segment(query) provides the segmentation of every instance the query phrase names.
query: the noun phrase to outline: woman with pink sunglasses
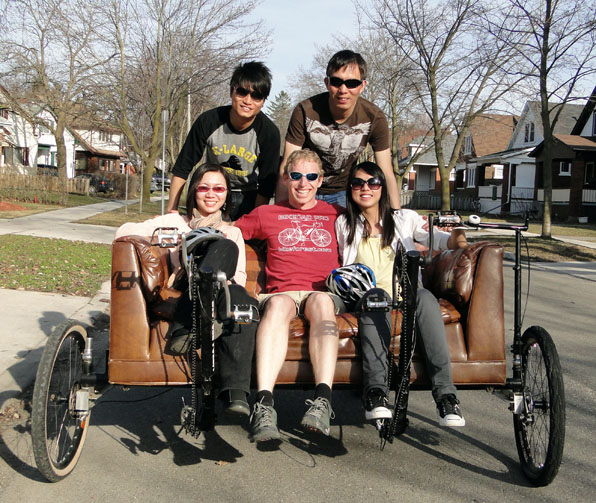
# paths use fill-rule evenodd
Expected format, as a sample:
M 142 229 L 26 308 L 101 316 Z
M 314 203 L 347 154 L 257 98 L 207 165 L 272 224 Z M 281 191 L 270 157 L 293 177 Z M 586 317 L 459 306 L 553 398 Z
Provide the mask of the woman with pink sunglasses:
M 117 230 L 115 237 L 130 235 L 152 236 L 155 229 L 162 227 L 177 228 L 180 234 L 185 234 L 196 228 L 209 227 L 219 230 L 238 247 L 238 258 L 233 277 L 230 282 L 231 304 L 257 305 L 256 300 L 249 296 L 244 287 L 246 283 L 246 261 L 244 241 L 240 230 L 223 220 L 223 211 L 230 205 L 231 197 L 228 174 L 221 165 L 206 163 L 197 168 L 189 183 L 186 201 L 186 215 L 170 213 L 150 219 L 140 223 L 126 223 Z M 247 399 L 250 389 L 250 379 L 255 340 L 256 323 L 237 325 L 230 319 L 218 319 L 222 324 L 222 336 L 217 339 L 220 384 L 219 397 L 224 403 L 224 412 L 230 415 L 248 416 L 250 411 Z M 175 314 L 175 321 L 170 331 L 169 349 L 174 353 L 185 354 L 189 345 L 192 309 L 188 293 L 186 290 L 180 297 Z M 169 255 L 175 272 L 172 276 L 179 276 L 176 272 L 180 263 L 178 247 Z M 187 289 L 188 282 L 177 279 L 175 284 Z M 209 257 L 209 264 L 213 263 L 214 257 L 212 253 Z M 228 269 L 231 264 L 222 264 L 222 269 Z M 223 296 L 217 303 L 223 302 Z M 205 255 L 209 255 L 208 249 Z

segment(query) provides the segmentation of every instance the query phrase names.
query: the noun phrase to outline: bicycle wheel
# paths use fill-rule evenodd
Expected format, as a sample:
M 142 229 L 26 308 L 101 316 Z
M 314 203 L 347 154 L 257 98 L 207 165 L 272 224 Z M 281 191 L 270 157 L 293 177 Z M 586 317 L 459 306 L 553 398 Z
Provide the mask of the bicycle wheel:
M 526 330 L 522 337 L 522 370 L 523 400 L 521 413 L 514 414 L 514 427 L 517 449 L 523 471 L 527 478 L 536 486 L 545 486 L 552 482 L 559 469 L 563 452 L 565 432 L 565 404 L 564 387 L 559 359 L 555 345 L 547 331 L 540 327 L 534 326 Z
M 85 328 L 73 320 L 69 320 L 56 328 L 49 337 L 42 355 L 38 369 L 32 400 L 31 429 L 33 450 L 38 469 L 47 480 L 55 482 L 67 476 L 74 468 L 80 456 L 87 432 L 90 416 L 90 410 L 76 410 L 77 392 L 86 393 L 80 383 L 83 372 L 83 362 L 82 358 L 87 336 Z

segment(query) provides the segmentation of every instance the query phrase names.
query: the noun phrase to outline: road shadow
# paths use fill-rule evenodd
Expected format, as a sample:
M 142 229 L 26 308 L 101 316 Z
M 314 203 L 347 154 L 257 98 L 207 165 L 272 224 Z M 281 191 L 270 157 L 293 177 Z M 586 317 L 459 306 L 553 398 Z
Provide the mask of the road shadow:
M 446 432 L 480 450 L 485 454 L 492 457 L 506 467 L 507 471 L 492 470 L 472 464 L 450 455 L 443 451 L 439 450 L 440 443 L 440 437 L 436 430 L 436 421 L 419 414 L 408 411 L 408 418 L 416 420 L 423 424 L 412 426 L 412 421 L 404 434 L 394 439 L 394 443 L 400 441 L 444 462 L 497 481 L 512 485 L 527 487 L 534 487 L 523 475 L 518 461 L 511 458 L 490 445 L 470 436 L 465 433 L 465 429 L 457 428 L 445 428 L 441 430 L 442 434 Z

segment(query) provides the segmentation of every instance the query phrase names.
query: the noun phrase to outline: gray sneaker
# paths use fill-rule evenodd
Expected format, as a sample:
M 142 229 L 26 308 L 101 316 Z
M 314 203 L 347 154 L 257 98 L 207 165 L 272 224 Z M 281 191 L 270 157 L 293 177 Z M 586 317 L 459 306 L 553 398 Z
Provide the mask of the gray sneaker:
M 262 442 L 280 439 L 280 434 L 277 425 L 277 415 L 275 409 L 271 406 L 265 405 L 259 402 L 254 404 L 253 412 L 250 419 L 251 421 L 251 440 L 254 442 Z
M 302 420 L 301 425 L 304 429 L 315 432 L 321 433 L 328 436 L 330 432 L 330 420 L 334 418 L 335 416 L 330 403 L 327 399 L 319 397 L 314 400 L 306 400 L 306 404 L 310 406 Z

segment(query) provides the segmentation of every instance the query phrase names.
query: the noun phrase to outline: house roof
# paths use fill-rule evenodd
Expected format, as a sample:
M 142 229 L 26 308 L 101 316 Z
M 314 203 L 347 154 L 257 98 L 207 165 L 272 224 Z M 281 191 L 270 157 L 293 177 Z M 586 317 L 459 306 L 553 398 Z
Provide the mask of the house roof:
M 589 120 L 596 105 L 596 86 L 591 94 L 591 95 L 584 107 L 576 123 L 571 132 L 572 135 L 580 135 L 587 122 Z
M 435 150 L 432 146 L 433 142 L 433 138 L 428 136 L 419 136 L 411 141 L 410 144 L 419 145 L 423 144 L 427 145 L 430 143 L 431 148 L 417 158 L 414 164 L 419 165 L 429 165 L 438 166 Z M 448 163 L 455 147 L 456 137 L 449 135 L 445 135 L 442 141 L 442 145 L 444 153 L 444 157 Z M 411 156 L 408 157 L 400 161 L 399 165 L 407 165 L 411 159 Z
M 120 151 L 101 149 L 99 149 L 93 146 L 82 137 L 82 135 L 73 129 L 71 132 L 75 138 L 78 143 L 86 150 L 93 154 L 106 157 L 119 158 L 125 158 L 126 154 Z
M 474 153 L 479 157 L 495 152 L 501 151 L 506 148 L 512 135 L 519 117 L 512 115 L 488 114 L 482 114 L 474 119 L 468 133 L 473 137 Z
M 569 103 L 561 104 L 553 103 L 549 102 L 550 116 L 551 120 L 560 108 L 562 107 L 560 114 L 552 134 L 570 134 L 578 120 L 585 105 L 573 104 Z M 535 126 L 541 131 L 543 131 L 543 126 L 540 113 L 541 109 L 540 101 L 529 101 L 528 106 L 533 109 L 534 114 Z
M 554 137 L 555 143 L 561 143 L 569 147 L 575 151 L 596 151 L 596 143 L 584 137 L 576 135 L 567 135 L 555 134 Z M 543 149 L 544 142 L 542 142 L 527 155 L 531 157 L 538 157 Z

